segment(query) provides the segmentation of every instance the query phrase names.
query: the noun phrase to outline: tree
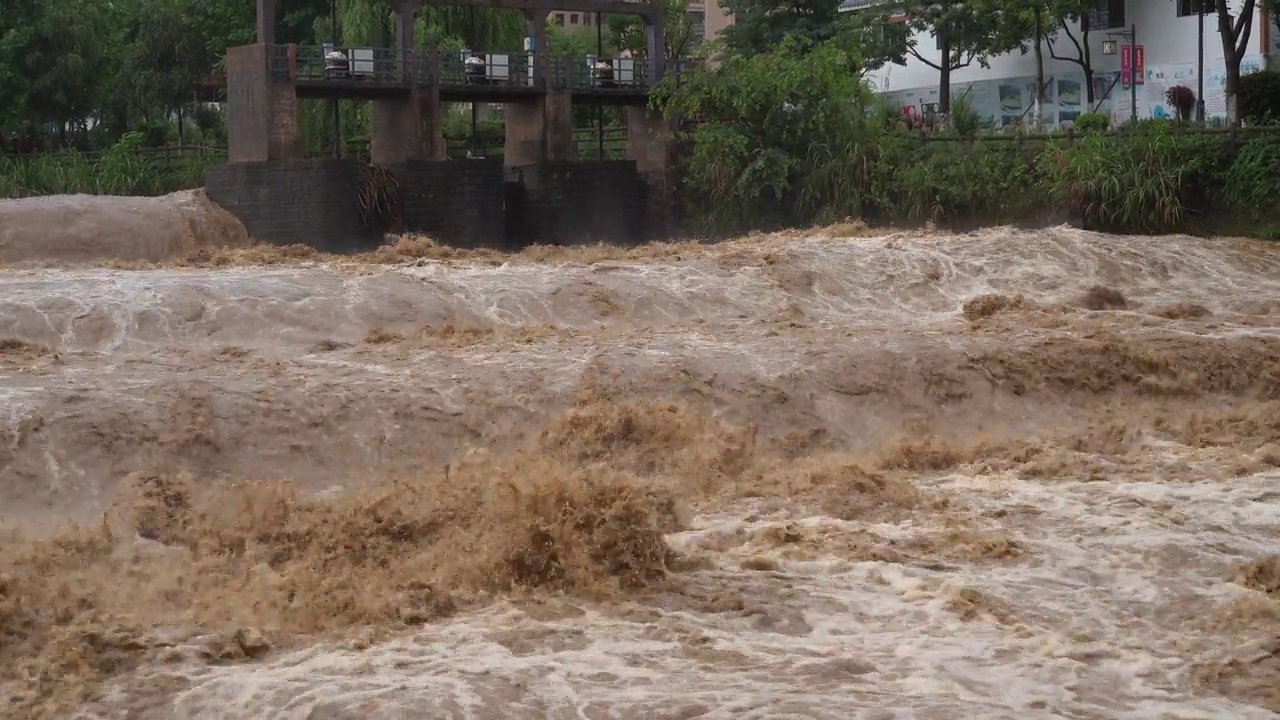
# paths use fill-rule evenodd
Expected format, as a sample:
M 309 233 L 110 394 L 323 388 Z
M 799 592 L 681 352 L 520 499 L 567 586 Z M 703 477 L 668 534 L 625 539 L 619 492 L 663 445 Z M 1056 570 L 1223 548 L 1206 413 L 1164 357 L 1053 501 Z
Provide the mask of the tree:
M 16 88 L 11 91 L 20 102 L 18 110 L 26 124 L 37 126 L 53 123 L 64 138 L 69 130 L 83 129 L 89 116 L 99 107 L 107 81 L 117 60 L 111 45 L 114 24 L 101 3 L 72 0 L 48 0 L 40 3 L 17 3 L 16 23 L 0 39 L 0 63 L 8 69 L 0 70 L 0 77 L 16 78 Z
M 1035 91 L 1033 124 L 1038 128 L 1042 126 L 1044 121 L 1045 85 L 1044 72 L 1043 41 L 1045 34 L 1045 13 L 1042 5 L 1036 3 L 1031 5 L 1030 12 L 1030 22 L 1033 28 L 1034 55 L 1036 66 L 1036 86 Z
M 723 7 L 734 21 L 721 35 L 725 49 L 733 54 L 750 55 L 769 52 L 788 36 L 796 36 L 810 41 L 810 46 L 835 36 L 839 22 L 840 0 L 724 0 Z
M 1092 13 L 1100 7 L 1100 0 L 1051 0 L 1048 9 L 1057 32 L 1046 38 L 1051 58 L 1060 61 L 1075 63 L 1083 70 L 1087 102 L 1091 111 L 1095 101 L 1094 78 L 1090 40 Z M 1060 34 L 1065 36 L 1072 46 L 1070 55 L 1059 55 L 1055 43 Z M 1073 30 L 1078 25 L 1079 31 Z
M 1023 32 L 1024 36 L 1018 46 L 1025 53 L 1029 49 L 1034 54 L 1036 73 L 1035 93 L 1033 107 L 1033 124 L 1038 128 L 1043 122 L 1046 83 L 1044 77 L 1044 62 L 1043 49 L 1046 38 L 1050 39 L 1055 25 L 1050 4 L 1053 0 L 1006 0 L 1005 12 L 1009 13 L 1011 21 L 1003 32 L 1015 34 Z
M 1256 0 L 1245 0 L 1238 16 L 1233 18 L 1229 7 L 1230 3 L 1220 0 L 1216 4 L 1217 10 L 1218 28 L 1223 47 L 1225 71 L 1225 88 L 1227 120 L 1233 125 L 1239 125 L 1238 100 L 1240 85 L 1240 67 L 1244 56 L 1247 52 L 1254 18 L 1256 14 Z M 1199 0 L 1193 0 L 1193 9 L 1198 10 Z
M 902 0 L 896 3 L 877 5 L 878 13 L 859 13 L 859 21 L 867 28 L 883 33 L 886 42 L 888 59 L 903 64 L 909 56 L 939 72 L 939 113 L 949 113 L 951 108 L 950 87 L 952 73 L 976 62 L 983 67 L 989 67 L 989 58 L 1011 51 L 1022 45 L 1030 33 L 1025 17 L 1020 11 L 1021 3 L 1012 4 L 1001 0 Z M 938 46 L 937 57 L 921 49 L 919 43 L 921 36 L 936 39 Z
M 681 154 L 682 182 L 689 188 L 695 210 L 709 218 L 709 230 L 714 232 L 773 226 L 785 222 L 810 222 L 821 213 L 845 216 L 860 214 L 870 180 L 864 174 L 866 154 L 877 152 L 881 145 L 870 110 L 876 100 L 862 76 L 848 72 L 849 65 L 858 63 L 833 42 L 815 43 L 798 36 L 788 36 L 770 52 L 751 55 L 727 54 L 715 68 L 691 72 L 677 80 L 669 76 L 659 87 L 655 102 L 664 107 L 669 116 L 687 119 L 692 130 L 682 138 L 690 143 L 691 151 Z
M 210 76 L 219 59 L 203 33 L 191 0 L 143 0 L 137 20 L 136 38 L 122 69 L 131 80 L 131 105 L 149 118 L 153 110 L 160 110 L 166 118 L 176 112 L 178 116 L 179 140 L 183 137 L 183 111 L 192 99 L 196 85 Z
M 3 10 L 0 14 L 0 141 L 6 130 L 14 130 L 26 120 L 25 111 L 32 78 L 18 67 L 22 50 L 30 43 L 36 22 L 36 0 L 3 0 L 0 5 Z

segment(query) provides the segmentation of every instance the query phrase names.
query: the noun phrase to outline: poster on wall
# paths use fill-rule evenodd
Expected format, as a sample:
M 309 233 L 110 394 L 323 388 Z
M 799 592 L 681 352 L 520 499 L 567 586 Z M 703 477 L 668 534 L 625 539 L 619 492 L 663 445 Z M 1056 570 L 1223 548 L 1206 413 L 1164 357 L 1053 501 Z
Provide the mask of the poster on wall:
M 1061 111 L 1079 111 L 1083 101 L 1082 83 L 1077 80 L 1069 78 L 1061 78 L 1056 81 L 1057 99 Z
M 1167 93 L 1172 87 L 1183 86 L 1195 92 L 1198 84 L 1195 63 L 1179 63 L 1150 67 L 1147 72 L 1146 102 L 1140 106 L 1139 115 L 1159 119 L 1176 118 L 1176 110 L 1168 105 L 1166 99 Z M 1206 83 L 1205 92 L 1206 116 L 1211 116 L 1209 99 L 1212 94 L 1210 83 Z
M 1023 84 L 1011 80 L 1002 82 L 998 88 L 1000 126 L 1006 126 L 1016 123 L 1020 118 L 1024 110 L 1023 95 Z
M 983 121 L 983 126 L 988 128 L 1005 127 L 1029 123 L 1032 116 L 1035 93 L 1035 77 L 1014 77 L 959 84 L 952 87 L 952 102 L 965 101 Z M 1043 122 L 1047 126 L 1066 127 L 1074 123 L 1080 114 L 1090 110 L 1083 75 L 1063 75 L 1046 78 Z M 904 112 L 911 112 L 918 117 L 924 104 L 937 102 L 938 92 L 936 87 L 886 92 L 880 95 Z M 1099 111 L 1106 113 L 1111 110 L 1111 101 L 1101 99 L 1118 77 L 1118 72 L 1095 74 L 1095 101 L 1099 106 Z M 1129 116 L 1127 103 L 1123 111 L 1125 119 Z M 1117 85 L 1112 94 L 1119 94 Z
M 1081 113 L 1082 98 L 1082 83 L 1077 80 L 1068 78 L 1057 79 L 1055 84 L 1058 104 L 1057 125 L 1061 127 L 1072 125 Z
M 1112 97 L 1120 91 L 1118 71 L 1109 73 L 1096 73 L 1093 79 L 1094 111 L 1103 111 L 1111 106 Z

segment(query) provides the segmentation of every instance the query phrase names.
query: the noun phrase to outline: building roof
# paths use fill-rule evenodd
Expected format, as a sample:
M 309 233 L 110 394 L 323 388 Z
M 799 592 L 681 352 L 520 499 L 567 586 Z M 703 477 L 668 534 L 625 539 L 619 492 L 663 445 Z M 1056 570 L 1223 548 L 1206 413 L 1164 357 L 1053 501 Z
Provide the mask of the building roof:
M 848 12 L 866 9 L 878 3 L 877 0 L 843 0 L 838 9 L 839 12 Z

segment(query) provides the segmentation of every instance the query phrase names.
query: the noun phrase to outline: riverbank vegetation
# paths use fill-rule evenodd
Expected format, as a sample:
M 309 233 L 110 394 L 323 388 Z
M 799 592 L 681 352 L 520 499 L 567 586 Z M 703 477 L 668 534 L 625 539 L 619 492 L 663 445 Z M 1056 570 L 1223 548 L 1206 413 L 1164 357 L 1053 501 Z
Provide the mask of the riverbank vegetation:
M 1224 229 L 1225 218 L 1232 218 L 1233 229 L 1275 234 L 1279 228 L 1280 134 L 1266 129 L 1213 132 L 1169 121 L 1148 121 L 1109 133 L 1097 124 L 1078 133 L 982 135 L 961 104 L 945 126 L 929 133 L 905 129 L 897 109 L 882 105 L 862 78 L 849 71 L 859 60 L 835 41 L 817 43 L 793 37 L 766 54 L 726 56 L 717 68 L 669 84 L 660 101 L 669 116 L 683 120 L 680 176 L 688 210 L 703 231 L 715 234 L 816 223 L 851 217 L 886 223 L 929 222 L 952 225 L 1072 221 L 1097 229 L 1130 232 Z

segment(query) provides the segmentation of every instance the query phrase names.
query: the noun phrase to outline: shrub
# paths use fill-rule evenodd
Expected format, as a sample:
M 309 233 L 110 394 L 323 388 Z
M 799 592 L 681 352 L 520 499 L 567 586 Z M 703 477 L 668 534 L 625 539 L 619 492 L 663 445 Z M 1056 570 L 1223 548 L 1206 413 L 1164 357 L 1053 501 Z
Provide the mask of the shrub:
M 1041 158 L 1055 201 L 1079 214 L 1086 226 L 1115 231 L 1159 232 L 1173 230 L 1186 222 L 1189 212 L 1203 206 L 1203 191 L 1216 169 L 1222 166 L 1225 150 L 1223 141 L 1208 136 L 1176 134 L 1161 126 L 1140 124 L 1135 134 L 1128 136 L 1091 135 L 1076 144 L 1051 146 Z
M 1240 85 L 1237 100 L 1239 117 L 1249 124 L 1256 125 L 1280 122 L 1280 71 L 1261 71 L 1244 75 L 1240 79 Z
M 950 126 L 958 134 L 962 136 L 972 136 L 976 134 L 982 129 L 983 119 L 974 108 L 972 102 L 966 97 L 962 97 L 952 103 L 950 118 Z
M 893 182 L 889 192 L 893 201 L 886 214 L 913 220 L 926 220 L 934 222 L 987 222 L 996 223 L 1021 219 L 1044 205 L 1045 176 L 1037 164 L 1035 146 L 1010 143 L 964 143 L 939 141 L 927 143 L 913 151 L 910 156 L 894 165 Z
M 818 217 L 860 215 L 878 203 L 871 169 L 892 149 L 879 143 L 886 133 L 884 116 L 875 117 L 876 100 L 863 80 L 849 70 L 853 60 L 835 43 L 817 44 L 790 36 L 772 52 L 750 56 L 729 55 L 713 70 L 681 75 L 678 86 L 669 74 L 653 101 L 690 122 L 691 129 L 680 137 L 693 148 L 679 158 L 686 202 L 703 230 L 714 234 L 750 228 L 767 228 L 809 222 Z
M 1280 136 L 1264 135 L 1251 139 L 1243 145 L 1216 179 L 1217 192 L 1215 199 L 1223 208 L 1248 221 L 1258 222 L 1273 221 L 1280 216 L 1280 175 L 1276 169 L 1280 167 Z
M 1074 129 L 1082 133 L 1105 132 L 1108 128 L 1110 123 L 1110 119 L 1108 115 L 1098 112 L 1086 112 L 1077 117 L 1073 125 Z
M 1166 103 L 1175 110 L 1180 121 L 1186 122 L 1190 120 L 1194 111 L 1196 103 L 1196 97 L 1194 91 L 1183 85 L 1178 85 L 1169 88 L 1165 94 Z

